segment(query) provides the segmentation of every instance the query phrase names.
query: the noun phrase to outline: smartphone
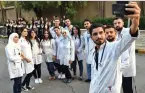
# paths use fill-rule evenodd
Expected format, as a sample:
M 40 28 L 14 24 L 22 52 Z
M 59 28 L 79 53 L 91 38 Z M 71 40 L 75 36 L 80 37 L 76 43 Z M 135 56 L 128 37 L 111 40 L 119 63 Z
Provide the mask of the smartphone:
M 124 5 L 126 4 L 113 4 L 112 7 L 112 14 L 117 16 L 120 17 L 124 17 L 124 15 L 129 15 L 134 14 L 134 12 L 126 11 L 125 8 L 131 8 L 133 7 L 128 7 Z

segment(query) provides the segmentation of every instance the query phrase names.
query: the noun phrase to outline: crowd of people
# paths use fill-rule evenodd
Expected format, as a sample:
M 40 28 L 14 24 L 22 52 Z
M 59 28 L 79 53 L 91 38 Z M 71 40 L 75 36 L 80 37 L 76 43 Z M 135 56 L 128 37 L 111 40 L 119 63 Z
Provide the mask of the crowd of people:
M 42 18 L 40 21 L 32 21 L 31 27 L 25 24 L 19 31 L 15 31 L 9 35 L 9 40 L 7 45 L 5 49 L 8 61 L 8 68 L 10 79 L 14 81 L 13 89 L 14 93 L 21 93 L 22 90 L 27 91 L 35 88 L 30 85 L 30 80 L 33 75 L 35 83 L 43 83 L 41 76 L 41 63 L 45 62 L 48 70 L 49 76 L 49 80 L 61 79 L 65 83 L 71 83 L 73 79 L 76 79 L 76 74 L 77 62 L 79 67 L 79 80 L 83 81 L 83 72 L 84 68 L 83 65 L 83 61 L 87 62 L 86 63 L 87 74 L 87 78 L 84 82 L 90 82 L 90 88 L 89 93 L 120 93 L 121 89 L 121 85 L 122 85 L 124 93 L 133 93 L 132 80 L 136 75 L 136 70 L 135 49 L 135 45 L 134 41 L 138 36 L 139 30 L 138 30 L 140 15 L 140 9 L 136 2 L 131 2 L 127 5 L 133 7 L 130 9 L 129 7 L 128 11 L 132 11 L 135 13 L 126 17 L 131 18 L 132 23 L 130 28 L 125 28 L 124 23 L 122 18 L 115 18 L 112 26 L 106 24 L 106 26 L 99 24 L 92 24 L 90 20 L 86 19 L 83 23 L 86 30 L 84 33 L 81 33 L 79 26 L 71 24 L 71 20 L 68 18 L 64 18 L 64 25 L 60 25 L 61 22 L 58 16 L 54 20 L 54 25 L 50 27 L 46 25 Z M 26 74 L 22 83 L 21 82 L 24 74 Z M 73 76 L 70 71 L 72 68 Z M 55 74 L 57 70 L 58 74 Z M 39 28 L 41 25 L 41 29 Z M 20 22 L 24 23 L 23 21 Z

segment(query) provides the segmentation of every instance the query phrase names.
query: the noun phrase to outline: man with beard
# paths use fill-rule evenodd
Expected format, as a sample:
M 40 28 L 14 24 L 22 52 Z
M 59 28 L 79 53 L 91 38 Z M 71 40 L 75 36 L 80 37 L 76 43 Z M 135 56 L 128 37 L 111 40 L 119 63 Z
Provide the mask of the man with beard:
M 72 24 L 71 26 L 71 22 L 69 18 L 66 18 L 65 21 L 65 26 L 66 24 L 65 29 L 67 29 L 70 33 L 71 35 L 73 26 Z
M 135 48 L 135 43 L 134 41 L 128 50 L 129 52 L 129 56 L 130 56 L 128 61 L 130 61 L 127 63 L 130 63 L 129 67 L 123 70 L 123 75 L 122 82 L 123 92 L 126 93 L 133 93 L 134 88 L 131 86 L 133 85 L 132 82 L 134 78 L 136 75 L 136 63 Z M 121 37 L 125 34 L 128 32 L 124 29 L 128 29 L 123 27 L 124 25 L 123 19 L 121 18 L 115 18 L 113 23 L 115 28 L 117 31 L 117 40 L 122 39 Z
M 91 25 L 90 30 L 89 28 L 90 34 L 92 39 L 96 45 L 91 49 L 90 50 L 91 53 L 93 53 L 92 59 L 94 59 L 91 64 L 91 70 L 92 76 L 91 80 L 90 89 L 89 93 L 120 93 L 121 86 L 120 81 L 122 79 L 122 75 L 120 69 L 120 57 L 124 51 L 126 51 L 132 44 L 137 38 L 139 33 L 139 29 L 138 28 L 140 20 L 140 9 L 136 2 L 131 2 L 128 4 L 125 5 L 133 8 L 125 8 L 126 11 L 134 12 L 134 14 L 126 15 L 126 17 L 131 18 L 132 23 L 130 27 L 130 28 L 123 29 L 125 30 L 125 34 L 123 36 L 122 34 L 122 39 L 118 39 L 120 40 L 114 42 L 110 42 L 106 41 L 105 34 L 104 30 L 102 25 L 94 25 L 96 24 Z
M 118 41 L 117 40 L 117 34 L 115 28 L 113 26 L 107 25 L 105 28 L 105 33 L 107 41 L 112 42 Z M 129 50 L 127 50 L 124 52 L 123 53 L 121 56 L 121 60 L 120 67 L 121 65 L 120 70 L 123 71 L 130 66 L 129 55 Z M 120 86 L 122 83 L 122 79 L 120 82 Z M 122 73 L 122 72 L 121 71 L 121 73 Z
M 78 49 L 79 53 L 82 49 L 83 47 L 84 49 L 85 55 L 85 59 L 87 67 L 87 76 L 88 78 L 84 81 L 86 82 L 90 82 L 91 80 L 91 63 L 92 59 L 90 58 L 91 54 L 89 54 L 89 49 L 93 47 L 94 45 L 94 43 L 90 37 L 89 29 L 91 26 L 91 21 L 87 19 L 85 19 L 84 22 L 84 26 L 87 30 L 83 33 L 83 38 L 80 48 Z

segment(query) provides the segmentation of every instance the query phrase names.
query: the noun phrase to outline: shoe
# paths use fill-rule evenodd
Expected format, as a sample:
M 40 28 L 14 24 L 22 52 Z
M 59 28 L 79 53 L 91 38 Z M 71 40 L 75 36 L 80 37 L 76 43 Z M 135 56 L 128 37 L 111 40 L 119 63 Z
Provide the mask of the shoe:
M 62 74 L 61 77 L 61 79 L 65 79 L 65 74 Z
M 39 82 L 39 80 L 37 79 L 35 79 L 35 83 L 38 84 Z
M 86 82 L 90 82 L 92 80 L 88 79 L 86 80 L 84 81 Z
M 29 90 L 23 86 L 22 85 L 21 90 L 26 92 L 27 91 Z
M 82 81 L 83 79 L 82 75 L 81 77 L 80 75 L 79 80 Z
M 64 79 L 63 82 L 66 83 L 67 83 L 67 79 Z
M 63 75 L 59 74 L 58 77 L 58 79 L 61 79 L 61 76 Z
M 73 81 L 71 79 L 67 79 L 67 82 L 65 83 L 71 83 Z
M 25 87 L 29 90 L 31 90 L 35 89 L 35 88 L 31 86 L 29 86 Z
M 76 75 L 75 74 L 72 78 L 73 80 L 76 79 Z
M 42 79 L 40 78 L 38 79 L 39 83 L 43 83 Z

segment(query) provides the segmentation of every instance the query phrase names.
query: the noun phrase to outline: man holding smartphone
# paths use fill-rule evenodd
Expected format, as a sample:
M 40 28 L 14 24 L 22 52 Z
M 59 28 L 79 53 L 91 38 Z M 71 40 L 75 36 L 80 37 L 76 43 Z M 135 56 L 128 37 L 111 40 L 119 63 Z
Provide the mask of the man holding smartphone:
M 90 35 L 96 46 L 95 46 L 91 49 L 90 50 L 91 54 L 93 53 L 92 59 L 93 59 L 92 63 L 91 64 L 91 72 L 92 76 L 91 80 L 90 89 L 89 93 L 120 93 L 121 86 L 120 82 L 122 79 L 122 74 L 120 70 L 120 63 L 121 59 L 120 57 L 124 51 L 126 51 L 132 44 L 137 38 L 139 34 L 139 28 L 138 30 L 140 19 L 140 12 L 141 10 L 136 2 L 131 2 L 128 4 L 125 5 L 133 8 L 125 8 L 126 11 L 134 12 L 134 14 L 126 15 L 125 16 L 131 19 L 132 23 L 130 27 L 131 28 L 127 28 L 125 34 L 120 38 L 123 38 L 119 40 L 112 43 L 113 42 L 107 42 L 105 35 L 105 33 L 102 25 L 97 25 L 95 24 L 91 25 L 90 30 Z

